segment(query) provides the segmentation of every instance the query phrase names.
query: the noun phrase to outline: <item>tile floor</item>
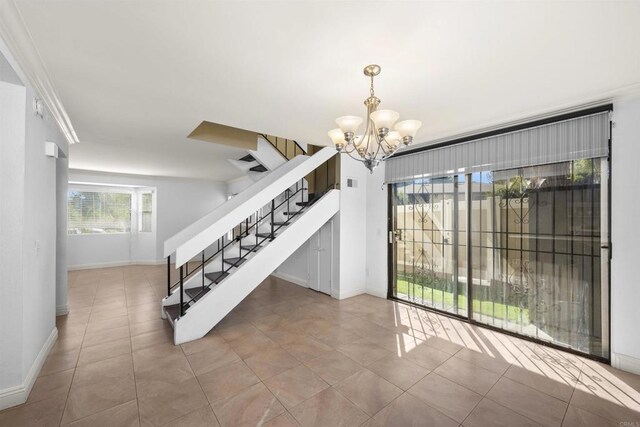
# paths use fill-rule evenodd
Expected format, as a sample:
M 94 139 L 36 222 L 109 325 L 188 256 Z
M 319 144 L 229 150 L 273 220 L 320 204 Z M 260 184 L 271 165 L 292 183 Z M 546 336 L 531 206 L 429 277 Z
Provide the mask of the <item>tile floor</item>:
M 165 267 L 134 266 L 69 272 L 69 315 L 57 318 L 59 337 L 25 405 L 0 412 L 0 426 L 132 426 L 136 425 L 225 426 L 342 426 L 534 426 L 640 426 L 640 378 L 608 366 L 411 307 L 366 295 L 339 301 L 272 277 L 263 283 L 205 338 L 178 347 L 172 344 L 172 328 L 159 318 L 159 302 L 165 291 Z

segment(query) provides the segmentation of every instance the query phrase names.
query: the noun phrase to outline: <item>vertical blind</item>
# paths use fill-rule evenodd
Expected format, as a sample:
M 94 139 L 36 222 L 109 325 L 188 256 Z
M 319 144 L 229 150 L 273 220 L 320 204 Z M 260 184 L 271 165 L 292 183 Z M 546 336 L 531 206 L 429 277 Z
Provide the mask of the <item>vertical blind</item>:
M 125 193 L 90 191 L 82 191 L 70 189 L 68 193 L 68 234 L 93 234 L 126 233 L 131 232 L 131 193 Z
M 391 158 L 385 162 L 385 179 L 387 183 L 405 181 L 421 177 L 500 170 L 568 161 L 584 158 L 604 157 L 608 155 L 609 126 L 609 112 L 605 111 L 589 115 L 465 142 L 453 145 Z

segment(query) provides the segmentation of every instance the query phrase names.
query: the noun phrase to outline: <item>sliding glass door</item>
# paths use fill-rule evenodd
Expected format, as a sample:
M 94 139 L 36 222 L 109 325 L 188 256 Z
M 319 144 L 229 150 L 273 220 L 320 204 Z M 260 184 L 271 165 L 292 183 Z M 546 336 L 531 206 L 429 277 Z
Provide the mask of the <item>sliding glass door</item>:
M 608 357 L 608 204 L 607 161 L 603 158 L 592 158 L 530 167 L 417 179 L 391 184 L 393 252 L 394 267 L 391 294 L 396 298 L 468 318 L 478 322 L 600 357 Z

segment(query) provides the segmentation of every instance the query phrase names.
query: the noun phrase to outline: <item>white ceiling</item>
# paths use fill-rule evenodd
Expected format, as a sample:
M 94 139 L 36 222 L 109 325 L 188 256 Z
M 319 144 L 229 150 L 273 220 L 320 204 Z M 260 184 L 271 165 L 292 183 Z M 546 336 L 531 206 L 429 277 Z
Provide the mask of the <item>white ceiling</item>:
M 203 120 L 320 144 L 329 143 L 325 132 L 334 127 L 333 118 L 347 114 L 364 114 L 363 100 L 368 94 L 368 82 L 360 70 L 369 63 L 379 63 L 383 68 L 375 87 L 384 107 L 395 109 L 405 118 L 417 118 L 424 122 L 417 141 L 425 142 L 529 116 L 589 102 L 636 90 L 640 81 L 640 2 L 371 2 L 256 2 L 170 1 L 154 2 L 17 0 L 19 10 L 81 141 L 71 148 L 70 166 L 80 169 L 226 180 L 240 176 L 225 159 L 239 156 L 240 150 L 185 138 Z

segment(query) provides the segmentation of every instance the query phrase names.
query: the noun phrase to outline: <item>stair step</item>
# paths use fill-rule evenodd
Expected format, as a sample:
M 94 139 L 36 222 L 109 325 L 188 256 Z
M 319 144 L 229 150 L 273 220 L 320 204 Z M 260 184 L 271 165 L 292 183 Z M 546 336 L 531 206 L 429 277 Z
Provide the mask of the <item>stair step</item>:
M 288 225 L 290 223 L 287 221 L 277 221 L 272 223 L 276 226 Z
M 300 213 L 299 211 L 293 211 L 291 212 L 283 212 L 284 215 L 290 216 L 294 216 Z
M 180 316 L 180 304 L 176 304 L 172 305 L 164 306 L 163 308 L 171 320 L 174 320 Z
M 257 165 L 257 166 L 252 167 L 248 170 L 255 172 L 267 172 L 267 168 L 265 166 L 261 165 Z
M 216 272 L 205 273 L 205 277 L 215 284 L 217 284 L 227 277 L 230 274 L 227 272 L 218 271 Z
M 259 248 L 261 248 L 261 245 L 243 245 L 245 246 L 241 246 L 241 249 L 249 251 L 254 251 Z
M 231 265 L 239 266 L 245 262 L 246 262 L 246 258 L 244 258 L 242 259 L 238 257 L 233 257 L 235 258 L 228 258 L 222 261 L 224 262 Z
M 205 295 L 211 289 L 208 287 L 197 287 L 195 288 L 190 288 L 185 290 L 185 292 L 194 302 L 197 301 Z
M 239 159 L 240 161 L 251 162 L 256 161 L 256 159 L 251 155 L 249 154 Z
M 256 233 L 256 236 L 262 238 L 269 238 L 271 237 L 271 233 Z M 278 233 L 274 233 L 274 237 L 276 234 Z

